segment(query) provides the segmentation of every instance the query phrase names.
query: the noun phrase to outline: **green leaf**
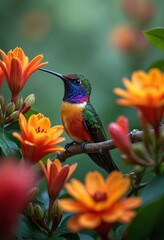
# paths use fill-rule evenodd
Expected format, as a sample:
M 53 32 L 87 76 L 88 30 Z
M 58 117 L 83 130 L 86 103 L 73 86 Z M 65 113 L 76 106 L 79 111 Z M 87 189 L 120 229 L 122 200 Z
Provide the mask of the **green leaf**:
M 15 132 L 19 131 L 19 126 L 17 121 L 5 126 L 2 124 L 0 124 L 0 143 L 1 155 L 4 156 L 14 156 L 20 158 L 20 153 L 18 145 L 15 143 L 17 142 L 15 138 L 13 137 L 12 133 Z
M 148 70 L 152 68 L 157 68 L 161 70 L 162 71 L 164 71 L 164 60 L 159 60 L 157 61 L 151 65 L 149 66 Z
M 30 119 L 28 118 L 33 114 L 38 114 L 39 113 L 36 109 L 32 108 L 30 108 L 30 109 L 25 115 L 26 119 Z
M 46 239 L 46 235 L 41 231 L 37 225 L 33 223 L 30 219 L 22 215 L 21 218 L 20 224 L 18 230 L 17 228 L 17 233 L 16 235 L 18 238 L 23 237 L 21 238 L 26 239 L 30 240 L 28 239 L 39 240 L 44 240 Z
M 56 231 L 55 232 L 59 235 L 69 234 L 70 232 L 67 227 L 67 224 L 69 220 L 72 216 L 72 214 L 67 216 L 66 216 L 60 224 Z
M 125 234 L 127 238 L 127 239 L 140 240 L 150 239 L 151 240 L 155 239 L 157 240 L 164 239 L 164 230 L 163 226 L 164 218 L 164 187 L 164 175 L 157 177 L 144 189 L 142 194 L 141 196 L 143 199 L 143 205 L 138 212 L 137 216 L 136 217 L 128 227 L 126 232 Z
M 123 235 L 126 228 L 126 224 L 120 224 L 122 225 L 118 225 L 120 226 L 116 229 L 114 237 L 114 240 L 121 240 Z
M 93 240 L 96 239 L 92 237 L 85 234 L 80 233 L 79 235 L 80 239 L 81 240 Z
M 70 240 L 80 240 L 79 236 L 77 235 L 79 234 L 73 233 L 68 233 L 70 234 L 66 234 L 62 235 L 65 239 Z
M 144 31 L 144 34 L 147 40 L 153 45 L 158 48 L 162 50 L 164 50 L 164 28 L 154 28 L 146 31 Z

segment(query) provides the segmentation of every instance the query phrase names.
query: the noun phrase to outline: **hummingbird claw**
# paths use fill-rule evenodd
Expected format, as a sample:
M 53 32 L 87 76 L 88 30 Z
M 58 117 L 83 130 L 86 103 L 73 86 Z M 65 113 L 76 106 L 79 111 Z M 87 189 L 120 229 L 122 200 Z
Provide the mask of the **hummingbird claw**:
M 104 154 L 106 152 L 102 147 L 99 151 L 100 154 Z
M 139 130 L 138 129 L 134 129 L 129 133 L 131 141 L 134 142 L 135 142 L 135 137 L 133 136 L 135 136 L 138 131 L 139 133 Z
M 66 144 L 65 147 L 66 151 L 71 152 L 68 150 L 70 146 L 71 146 L 79 144 L 75 141 L 73 141 L 71 142 Z

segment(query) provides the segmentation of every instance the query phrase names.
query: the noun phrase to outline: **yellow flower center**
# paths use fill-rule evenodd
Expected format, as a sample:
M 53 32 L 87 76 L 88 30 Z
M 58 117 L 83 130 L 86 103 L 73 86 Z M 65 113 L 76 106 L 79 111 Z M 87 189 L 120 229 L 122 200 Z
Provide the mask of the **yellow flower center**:
M 105 201 L 107 198 L 107 193 L 106 192 L 96 191 L 93 196 L 92 196 L 95 201 L 97 202 L 101 201 Z

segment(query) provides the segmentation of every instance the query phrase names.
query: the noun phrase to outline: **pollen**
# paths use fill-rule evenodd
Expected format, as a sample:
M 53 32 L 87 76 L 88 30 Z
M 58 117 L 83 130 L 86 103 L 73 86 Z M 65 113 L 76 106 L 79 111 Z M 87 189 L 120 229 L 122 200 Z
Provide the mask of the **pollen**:
M 40 129 L 42 128 L 39 127 L 35 128 L 36 133 L 46 133 L 48 132 L 44 129 Z

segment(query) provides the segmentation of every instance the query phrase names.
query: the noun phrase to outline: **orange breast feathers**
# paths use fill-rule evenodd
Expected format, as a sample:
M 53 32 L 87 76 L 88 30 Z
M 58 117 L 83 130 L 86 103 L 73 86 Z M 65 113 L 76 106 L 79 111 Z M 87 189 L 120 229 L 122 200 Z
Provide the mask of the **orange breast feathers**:
M 85 107 L 86 103 L 85 102 L 83 103 L 76 104 L 70 103 L 63 101 L 61 110 L 61 114 L 62 120 L 65 130 L 70 137 L 71 138 L 75 141 L 80 143 L 84 141 L 86 141 L 91 142 L 91 138 L 83 122 L 83 119 L 82 112 Z

